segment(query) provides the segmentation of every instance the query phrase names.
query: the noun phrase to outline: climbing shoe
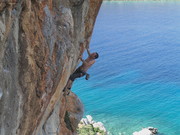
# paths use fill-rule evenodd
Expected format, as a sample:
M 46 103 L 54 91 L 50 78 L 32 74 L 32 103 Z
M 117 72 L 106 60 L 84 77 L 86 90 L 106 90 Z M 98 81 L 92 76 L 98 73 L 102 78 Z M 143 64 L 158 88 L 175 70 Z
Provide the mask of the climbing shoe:
M 85 78 L 87 81 L 90 77 L 89 73 L 88 75 L 87 73 Z

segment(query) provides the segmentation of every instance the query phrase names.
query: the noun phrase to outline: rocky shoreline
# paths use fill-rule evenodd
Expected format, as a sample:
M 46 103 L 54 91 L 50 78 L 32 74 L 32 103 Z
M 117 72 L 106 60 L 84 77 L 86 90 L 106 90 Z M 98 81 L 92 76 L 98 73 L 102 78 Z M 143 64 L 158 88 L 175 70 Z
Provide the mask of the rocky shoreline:
M 86 115 L 86 118 L 82 118 L 79 124 L 78 125 L 78 130 L 77 128 L 78 135 L 108 135 L 111 133 L 107 131 L 103 123 L 102 122 L 98 122 L 94 121 L 91 115 Z M 148 128 L 143 128 L 142 130 L 134 132 L 133 135 L 158 135 L 158 129 L 153 127 L 146 127 Z
M 78 125 L 78 130 L 77 128 L 78 134 L 79 135 L 106 135 L 110 134 L 106 129 L 103 123 L 102 122 L 98 122 L 94 121 L 91 115 L 86 115 L 86 118 L 82 118 L 79 124 Z M 146 127 L 148 128 L 144 128 L 140 131 L 137 131 L 132 134 L 134 135 L 158 135 L 158 129 L 153 127 Z
M 108 134 L 107 131 L 102 122 L 95 122 L 92 117 L 93 116 L 87 115 L 86 118 L 82 118 L 78 126 L 78 135 L 106 135 Z
M 132 135 L 157 135 L 158 133 L 158 129 L 153 127 L 147 127 L 149 128 L 144 128 L 140 131 L 132 133 L 134 134 Z

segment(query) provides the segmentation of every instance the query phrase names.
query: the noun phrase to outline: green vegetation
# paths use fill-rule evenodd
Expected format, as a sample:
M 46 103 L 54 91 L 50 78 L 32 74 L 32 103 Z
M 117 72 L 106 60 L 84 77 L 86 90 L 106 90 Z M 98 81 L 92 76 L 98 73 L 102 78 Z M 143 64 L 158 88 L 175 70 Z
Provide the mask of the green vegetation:
M 88 125 L 84 126 L 80 127 L 82 128 L 78 128 L 78 135 L 106 135 L 106 133 L 98 128 L 95 128 L 91 125 Z

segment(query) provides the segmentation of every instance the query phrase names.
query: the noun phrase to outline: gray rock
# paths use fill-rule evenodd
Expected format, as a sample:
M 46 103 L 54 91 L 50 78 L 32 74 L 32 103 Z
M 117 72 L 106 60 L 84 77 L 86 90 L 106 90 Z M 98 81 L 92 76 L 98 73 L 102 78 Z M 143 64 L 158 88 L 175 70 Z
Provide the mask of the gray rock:
M 98 128 L 103 131 L 106 132 L 106 130 L 102 122 L 96 122 L 98 123 L 95 123 L 94 122 L 93 127 Z
M 92 116 L 88 115 L 86 117 L 88 121 L 88 123 L 93 124 L 93 120 Z
M 3 96 L 3 92 L 1 88 L 0 89 L 0 101 L 2 97 Z
M 80 121 L 84 124 L 82 125 L 89 125 L 90 124 L 88 120 L 85 118 L 84 118 Z
M 132 133 L 134 134 L 132 135 L 153 135 L 157 134 L 157 128 L 151 127 L 147 127 L 149 128 L 144 128 L 140 131 Z
M 148 127 L 148 128 L 153 134 L 157 134 L 158 133 L 158 129 L 153 127 Z

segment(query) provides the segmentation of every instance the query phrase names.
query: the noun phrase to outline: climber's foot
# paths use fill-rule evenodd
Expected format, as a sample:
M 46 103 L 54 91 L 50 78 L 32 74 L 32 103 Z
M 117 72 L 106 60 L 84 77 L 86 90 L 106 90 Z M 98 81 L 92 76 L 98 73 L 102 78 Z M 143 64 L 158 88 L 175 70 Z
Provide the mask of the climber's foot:
M 90 75 L 88 74 L 86 74 L 86 78 L 84 79 L 88 80 L 90 77 Z

